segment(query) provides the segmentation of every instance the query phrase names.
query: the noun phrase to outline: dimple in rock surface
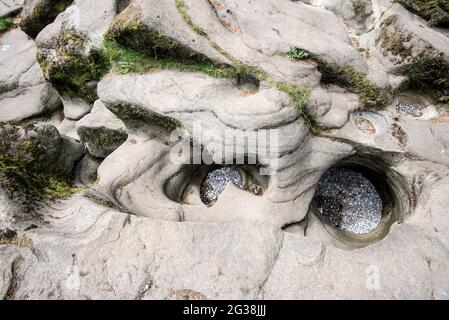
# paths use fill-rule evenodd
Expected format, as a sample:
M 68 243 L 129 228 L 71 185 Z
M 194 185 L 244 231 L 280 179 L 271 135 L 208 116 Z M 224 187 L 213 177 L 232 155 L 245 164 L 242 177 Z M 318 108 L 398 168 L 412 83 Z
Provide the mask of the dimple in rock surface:
M 315 199 L 317 205 L 319 218 L 337 228 L 357 234 L 365 234 L 374 230 L 379 224 L 381 220 L 382 210 L 383 204 L 380 196 L 372 183 L 362 174 L 349 169 L 339 168 L 332 168 L 324 175 L 318 184 Z
M 362 117 L 360 117 L 356 119 L 355 123 L 358 129 L 366 133 L 371 134 L 375 134 L 376 132 L 376 130 L 374 126 L 371 121 Z
M 209 206 L 214 205 L 217 200 L 219 195 L 224 191 L 227 185 L 231 182 L 241 188 L 244 188 L 244 183 L 239 171 L 233 168 L 226 167 L 211 171 L 206 177 L 203 182 L 200 190 L 200 194 L 202 202 Z
M 409 115 L 415 117 L 420 117 L 423 115 L 422 108 L 416 105 L 410 104 L 398 104 L 396 108 L 398 113 L 404 115 Z

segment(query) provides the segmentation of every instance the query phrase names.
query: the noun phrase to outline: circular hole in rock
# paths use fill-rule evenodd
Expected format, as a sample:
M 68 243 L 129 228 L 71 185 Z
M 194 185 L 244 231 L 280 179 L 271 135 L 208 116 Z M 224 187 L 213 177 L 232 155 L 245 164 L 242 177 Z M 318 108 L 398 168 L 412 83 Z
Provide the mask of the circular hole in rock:
M 388 233 L 392 224 L 403 220 L 411 205 L 411 197 L 407 191 L 407 182 L 383 161 L 372 156 L 355 156 L 344 160 L 326 172 L 319 181 L 312 204 L 311 211 L 321 222 L 324 228 L 333 238 L 345 243 L 346 247 L 361 247 L 383 239 Z
M 315 201 L 318 215 L 321 220 L 337 228 L 357 234 L 365 234 L 370 232 L 377 228 L 381 220 L 383 205 L 382 200 L 373 183 L 361 173 L 347 168 L 332 168 L 326 172 L 319 182 L 316 190 Z

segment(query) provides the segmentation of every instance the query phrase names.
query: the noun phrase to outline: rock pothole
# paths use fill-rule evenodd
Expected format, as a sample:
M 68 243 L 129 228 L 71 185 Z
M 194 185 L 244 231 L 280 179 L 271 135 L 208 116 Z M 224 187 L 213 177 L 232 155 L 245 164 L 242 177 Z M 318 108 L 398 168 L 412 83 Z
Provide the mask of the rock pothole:
M 312 205 L 312 212 L 319 220 L 324 228 L 333 239 L 343 243 L 350 247 L 362 247 L 383 239 L 389 232 L 391 225 L 404 219 L 409 209 L 410 200 L 403 181 L 385 162 L 370 155 L 365 157 L 357 156 L 344 160 L 328 170 L 322 177 L 318 183 Z
M 318 215 L 321 220 L 337 228 L 358 234 L 365 234 L 370 232 L 377 228 L 381 220 L 383 204 L 380 196 L 372 182 L 361 173 L 351 169 L 341 168 L 332 168 L 322 177 L 318 185 L 315 197 Z

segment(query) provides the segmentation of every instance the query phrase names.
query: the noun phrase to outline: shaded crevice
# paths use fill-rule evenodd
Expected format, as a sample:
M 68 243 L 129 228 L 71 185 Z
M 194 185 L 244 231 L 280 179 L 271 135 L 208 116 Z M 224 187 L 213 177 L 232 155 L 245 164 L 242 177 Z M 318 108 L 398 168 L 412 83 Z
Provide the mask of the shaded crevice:
M 11 274 L 11 278 L 10 283 L 6 292 L 4 299 L 7 300 L 14 300 L 16 295 L 16 290 L 18 289 L 20 280 L 19 274 L 18 269 L 19 271 L 20 266 L 24 259 L 20 256 L 16 258 L 15 258 L 11 264 L 11 271 L 10 269 Z

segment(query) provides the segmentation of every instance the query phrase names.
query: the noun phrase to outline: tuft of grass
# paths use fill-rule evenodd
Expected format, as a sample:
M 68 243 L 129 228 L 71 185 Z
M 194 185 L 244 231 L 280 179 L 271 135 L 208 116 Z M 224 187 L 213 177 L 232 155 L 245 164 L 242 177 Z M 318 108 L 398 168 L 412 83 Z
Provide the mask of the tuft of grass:
M 127 48 L 114 41 L 105 41 L 101 53 L 103 56 L 111 62 L 117 72 L 124 74 L 131 73 L 145 73 L 157 70 L 163 70 L 172 69 L 184 71 L 190 71 L 201 72 L 213 77 L 218 78 L 229 77 L 236 73 L 232 67 L 221 65 L 217 65 L 211 62 L 202 60 L 181 59 L 170 57 L 154 57 L 138 51 Z
M 311 58 L 311 57 L 310 53 L 304 50 L 296 48 L 292 48 L 288 51 L 287 56 L 289 57 L 296 60 L 305 60 Z
M 7 17 L 3 17 L 5 18 L 0 18 L 0 32 L 6 31 L 11 28 L 15 27 L 16 25 L 12 19 L 13 18 Z

